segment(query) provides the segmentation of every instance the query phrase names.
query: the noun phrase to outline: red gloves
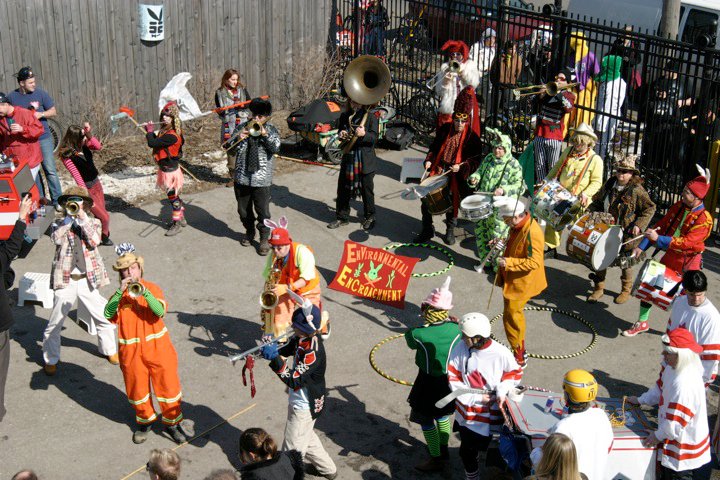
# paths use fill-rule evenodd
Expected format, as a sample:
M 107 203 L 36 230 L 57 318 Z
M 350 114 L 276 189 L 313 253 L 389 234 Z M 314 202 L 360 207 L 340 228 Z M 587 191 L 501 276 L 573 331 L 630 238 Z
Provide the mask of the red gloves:
M 154 125 L 151 121 L 144 126 L 145 131 L 148 133 L 153 133 L 154 131 Z

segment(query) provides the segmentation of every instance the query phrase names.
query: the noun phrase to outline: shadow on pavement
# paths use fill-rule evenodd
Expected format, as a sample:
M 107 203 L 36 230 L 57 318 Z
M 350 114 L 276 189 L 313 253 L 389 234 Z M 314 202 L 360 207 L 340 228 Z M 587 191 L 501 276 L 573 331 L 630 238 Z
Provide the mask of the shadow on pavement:
M 188 339 L 198 345 L 193 349 L 199 356 L 208 357 L 214 355 L 226 356 L 236 354 L 256 346 L 255 340 L 261 338 L 260 323 L 226 315 L 210 314 L 197 314 L 177 311 L 171 313 L 175 313 L 180 324 L 188 325 Z M 235 344 L 236 348 L 228 347 L 228 344 Z

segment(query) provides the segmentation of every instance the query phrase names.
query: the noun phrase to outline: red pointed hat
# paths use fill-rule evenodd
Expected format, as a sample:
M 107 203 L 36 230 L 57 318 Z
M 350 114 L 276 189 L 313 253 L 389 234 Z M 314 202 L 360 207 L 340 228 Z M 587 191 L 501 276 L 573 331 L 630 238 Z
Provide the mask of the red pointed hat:
M 668 332 L 662 338 L 663 343 L 668 346 L 679 349 L 688 349 L 698 354 L 702 352 L 703 348 L 697 343 L 691 332 L 684 328 L 680 327 Z
M 454 106 L 454 114 L 459 114 L 457 113 L 465 114 L 469 117 L 473 115 L 474 111 L 474 101 L 476 101 L 474 89 L 470 86 L 468 86 L 459 93 L 455 101 Z
M 700 199 L 704 199 L 709 191 L 710 185 L 710 174 L 709 169 L 703 169 L 700 165 L 696 165 L 700 175 L 695 178 L 687 183 L 686 186 L 693 194 Z
M 463 58 L 463 62 L 467 61 L 469 54 L 470 49 L 466 43 L 460 40 L 447 40 L 440 49 L 448 55 L 455 53 L 461 53 Z

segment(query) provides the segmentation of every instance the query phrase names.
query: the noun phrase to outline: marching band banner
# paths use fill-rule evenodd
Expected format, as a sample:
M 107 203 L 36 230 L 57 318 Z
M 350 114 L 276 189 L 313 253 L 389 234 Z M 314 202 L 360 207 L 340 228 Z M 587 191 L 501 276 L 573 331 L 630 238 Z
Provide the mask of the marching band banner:
M 397 255 L 384 250 L 370 247 L 346 239 L 344 247 L 343 255 L 335 277 L 329 286 L 330 288 L 356 296 L 369 299 L 398 308 L 403 309 L 406 290 L 413 270 L 419 259 Z

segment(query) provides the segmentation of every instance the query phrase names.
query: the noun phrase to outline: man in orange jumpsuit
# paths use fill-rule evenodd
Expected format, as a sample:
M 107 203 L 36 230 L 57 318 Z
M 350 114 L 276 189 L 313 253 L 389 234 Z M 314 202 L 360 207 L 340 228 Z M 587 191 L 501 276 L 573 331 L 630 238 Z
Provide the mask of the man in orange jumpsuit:
M 498 209 L 498 213 L 510 228 L 503 256 L 498 259 L 499 274 L 502 281 L 504 302 L 503 321 L 507 338 L 518 364 L 524 369 L 527 362 L 527 353 L 525 349 L 525 340 L 526 324 L 523 310 L 528 301 L 543 291 L 547 286 L 544 265 L 544 236 L 541 228 L 528 211 L 529 202 L 526 198 L 494 197 L 494 207 Z
M 117 324 L 120 366 L 124 377 L 128 399 L 135 409 L 138 428 L 133 435 L 133 443 L 144 443 L 152 424 L 157 418 L 150 393 L 150 382 L 162 411 L 162 421 L 168 433 L 176 443 L 184 443 L 191 434 L 179 424 L 183 419 L 180 403 L 182 394 L 178 373 L 178 362 L 177 355 L 163 320 L 167 307 L 162 291 L 158 285 L 143 279 L 144 259 L 135 254 L 133 244 L 124 243 L 115 248 L 120 256 L 112 268 L 120 274 L 120 286 L 105 307 L 105 317 L 110 321 Z
M 265 220 L 265 225 L 272 229 L 269 242 L 272 248 L 272 254 L 268 259 L 263 275 L 267 282 L 271 274 L 276 276 L 276 281 L 273 289 L 278 299 L 277 304 L 273 310 L 262 310 L 264 335 L 272 335 L 277 337 L 290 328 L 292 317 L 296 304 L 286 291 L 290 290 L 308 300 L 322 311 L 322 305 L 320 283 L 320 275 L 315 265 L 315 258 L 311 249 L 307 246 L 293 241 L 287 228 L 288 221 L 284 216 L 279 219 L 277 223 L 271 220 Z M 323 311 L 321 326 L 321 335 L 325 341 L 329 336 L 328 314 Z

